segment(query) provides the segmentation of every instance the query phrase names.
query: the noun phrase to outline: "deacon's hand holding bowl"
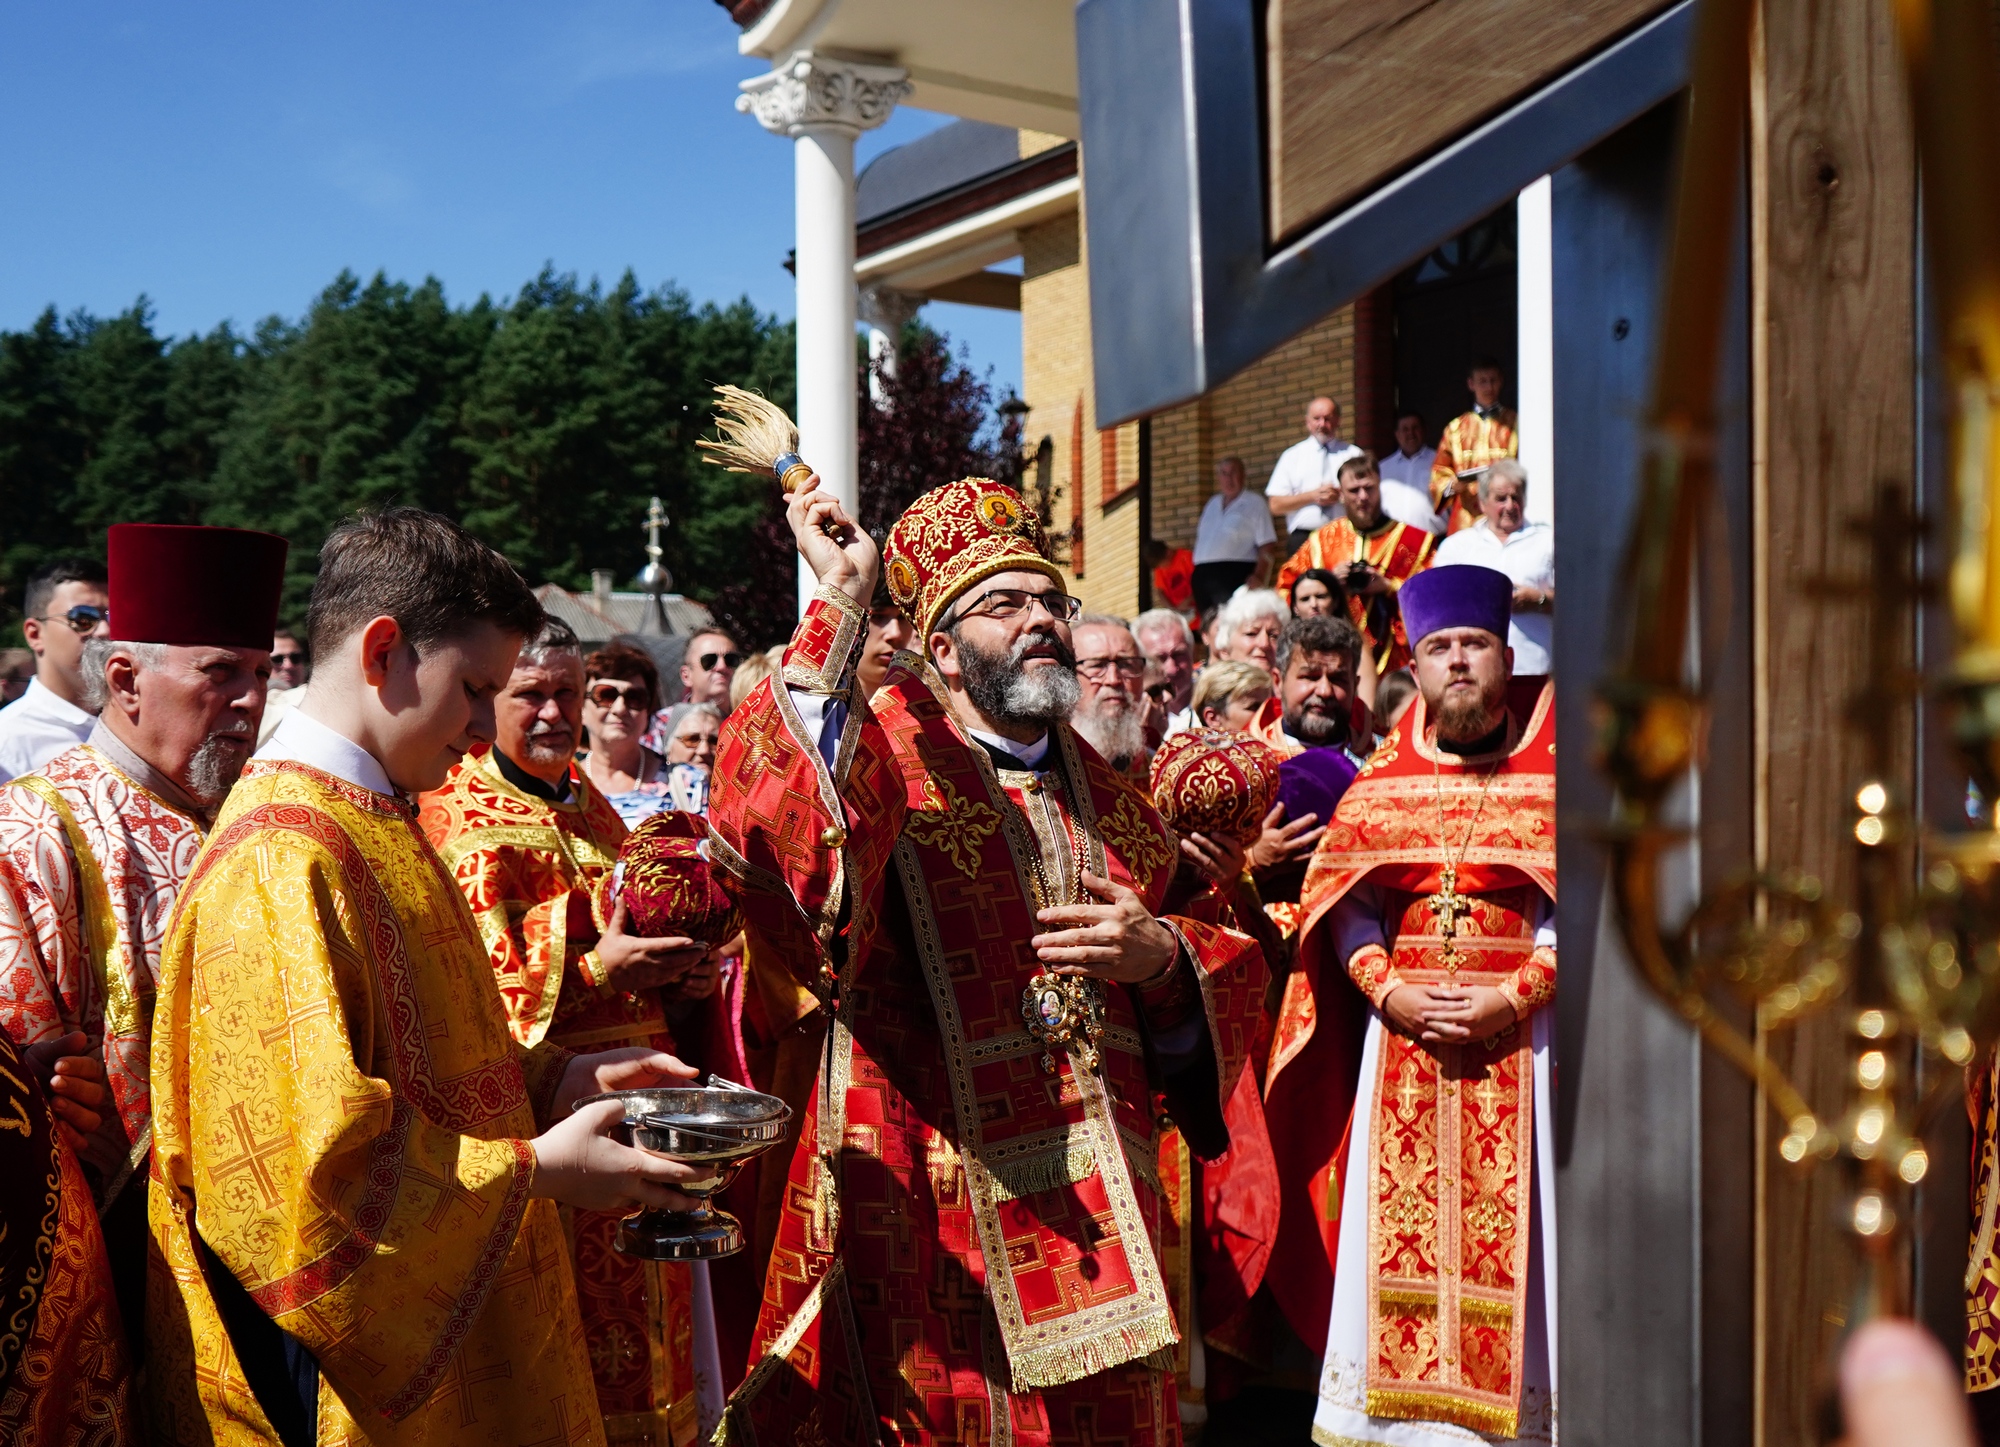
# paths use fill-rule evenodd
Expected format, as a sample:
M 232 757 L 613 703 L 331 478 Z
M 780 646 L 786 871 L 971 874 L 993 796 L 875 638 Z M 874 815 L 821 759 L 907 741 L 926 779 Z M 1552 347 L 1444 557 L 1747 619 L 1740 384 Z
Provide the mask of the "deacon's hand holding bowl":
M 1174 933 L 1147 910 L 1142 899 L 1131 888 L 1087 872 L 1081 876 L 1083 886 L 1105 903 L 1056 906 L 1038 911 L 1037 920 L 1045 926 L 1069 926 L 1033 936 L 1030 942 L 1042 962 L 1056 974 L 1087 976 L 1128 984 L 1152 983 L 1169 973 L 1178 956 L 1179 942 Z
M 672 1161 L 618 1142 L 610 1133 L 624 1120 L 625 1104 L 616 1100 L 595 1102 L 571 1113 L 572 1103 L 588 1095 L 676 1083 L 694 1078 L 699 1072 L 670 1055 L 643 1047 L 630 1047 L 575 1057 L 566 1069 L 553 1106 L 559 1122 L 532 1142 L 537 1165 L 531 1193 L 584 1209 L 621 1211 L 639 1209 L 691 1210 L 699 1203 L 671 1187 L 711 1176 L 714 1172 Z
M 819 490 L 817 474 L 808 487 L 792 494 L 787 502 L 787 520 L 801 554 L 820 582 L 838 589 L 866 608 L 872 599 L 880 573 L 880 556 L 875 541 L 851 522 L 833 494 Z

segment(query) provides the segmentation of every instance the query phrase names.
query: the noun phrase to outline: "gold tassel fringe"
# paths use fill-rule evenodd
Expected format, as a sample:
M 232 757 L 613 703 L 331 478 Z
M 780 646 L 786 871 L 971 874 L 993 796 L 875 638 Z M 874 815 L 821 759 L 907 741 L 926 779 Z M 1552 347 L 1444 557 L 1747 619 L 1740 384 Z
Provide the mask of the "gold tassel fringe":
M 1169 1312 L 1163 1310 L 1138 1323 L 1080 1340 L 1065 1340 L 1009 1360 L 1015 1393 L 1063 1385 L 1172 1348 L 1180 1340 Z

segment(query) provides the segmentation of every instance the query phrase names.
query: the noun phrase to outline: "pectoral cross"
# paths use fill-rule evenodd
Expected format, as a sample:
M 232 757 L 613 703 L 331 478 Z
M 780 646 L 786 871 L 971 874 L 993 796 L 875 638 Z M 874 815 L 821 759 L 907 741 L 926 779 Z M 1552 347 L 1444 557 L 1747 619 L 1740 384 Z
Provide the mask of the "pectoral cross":
M 1459 958 L 1455 943 L 1459 919 L 1471 913 L 1472 901 L 1456 891 L 1456 866 L 1448 862 L 1441 869 L 1439 888 L 1427 901 L 1427 909 L 1439 920 L 1439 933 L 1443 940 L 1441 960 L 1448 971 L 1455 971 Z

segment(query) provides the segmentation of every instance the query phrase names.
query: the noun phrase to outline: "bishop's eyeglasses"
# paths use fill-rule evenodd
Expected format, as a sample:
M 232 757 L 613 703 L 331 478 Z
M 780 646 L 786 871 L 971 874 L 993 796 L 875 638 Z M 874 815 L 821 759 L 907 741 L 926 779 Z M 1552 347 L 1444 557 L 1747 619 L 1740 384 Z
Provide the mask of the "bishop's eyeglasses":
M 942 629 L 970 617 L 983 616 L 998 621 L 1006 621 L 1020 615 L 1038 602 L 1055 621 L 1070 622 L 1080 615 L 1083 605 L 1080 599 L 1057 590 L 1038 592 L 1024 589 L 996 588 L 984 592 L 956 611 L 952 619 L 939 625 Z

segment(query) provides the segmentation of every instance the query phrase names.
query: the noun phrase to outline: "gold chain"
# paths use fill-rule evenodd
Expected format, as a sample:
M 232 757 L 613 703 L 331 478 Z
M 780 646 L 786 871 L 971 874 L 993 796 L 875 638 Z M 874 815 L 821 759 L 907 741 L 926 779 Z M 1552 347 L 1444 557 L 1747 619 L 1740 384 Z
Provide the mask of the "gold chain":
M 1438 818 L 1438 835 L 1442 858 L 1438 890 L 1427 900 L 1427 908 L 1439 921 L 1443 945 L 1440 959 L 1449 976 L 1454 977 L 1460 960 L 1455 942 L 1460 917 L 1470 912 L 1470 902 L 1457 891 L 1458 873 L 1468 852 L 1493 781 L 1503 760 L 1496 760 L 1488 770 L 1456 860 L 1452 860 L 1445 815 L 1445 802 L 1437 743 L 1434 739 L 1432 750 L 1434 785 Z

